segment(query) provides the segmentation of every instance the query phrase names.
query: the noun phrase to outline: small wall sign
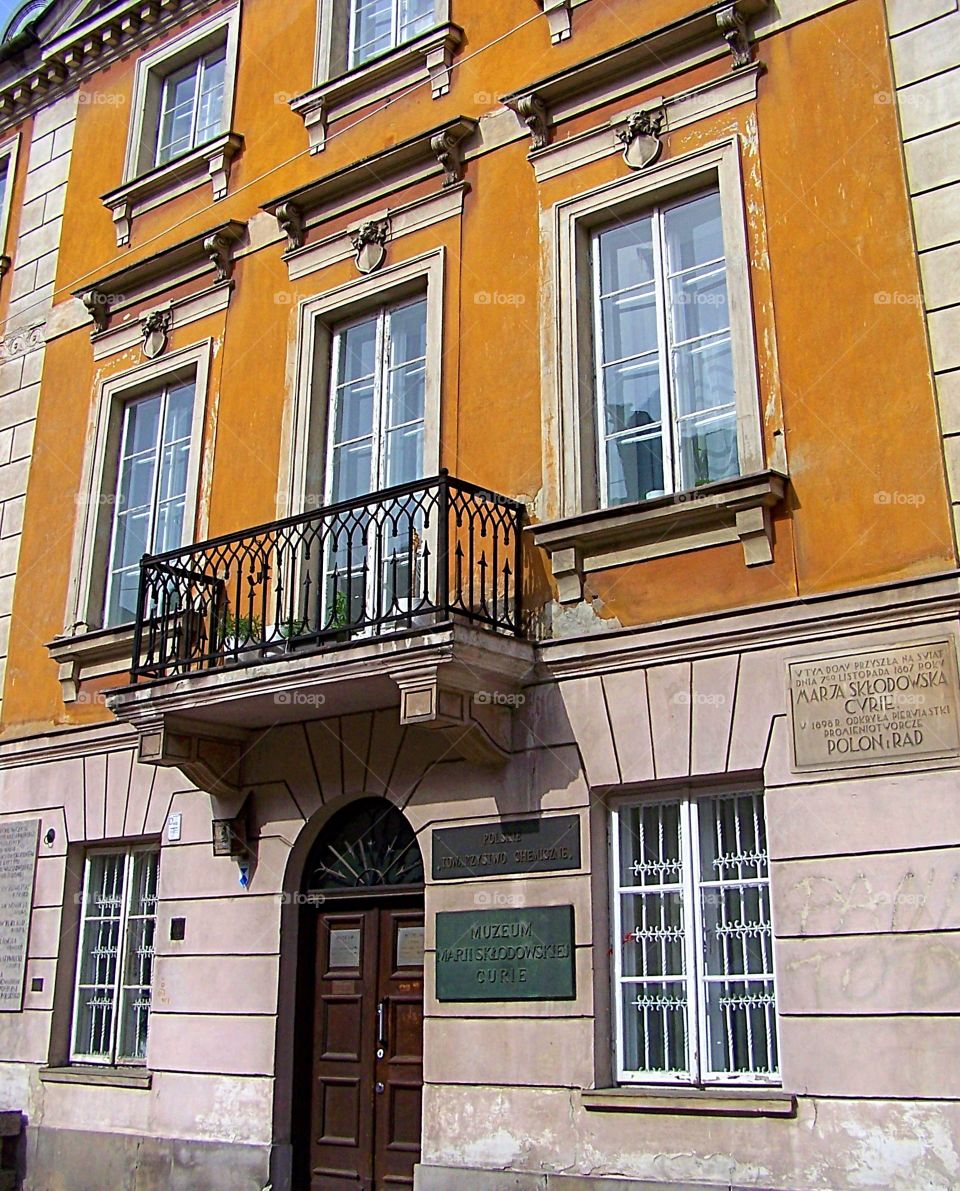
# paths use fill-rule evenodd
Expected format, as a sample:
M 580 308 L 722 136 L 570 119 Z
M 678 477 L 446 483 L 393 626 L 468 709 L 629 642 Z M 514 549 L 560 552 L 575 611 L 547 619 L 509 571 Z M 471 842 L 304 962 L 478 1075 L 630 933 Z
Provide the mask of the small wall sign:
M 788 663 L 795 769 L 802 770 L 871 765 L 906 759 L 932 758 L 955 755 L 960 749 L 960 725 L 958 721 L 958 678 L 955 646 L 951 641 L 945 640 Z
M 40 819 L 0 823 L 0 1011 L 18 1012 L 22 1009 L 26 968 L 26 961 L 40 826 Z
M 436 923 L 436 988 L 438 1001 L 482 1002 L 573 999 L 575 995 L 574 907 L 565 906 L 486 911 L 438 912 Z
M 581 865 L 580 817 L 576 814 L 479 824 L 434 830 L 432 841 L 432 874 L 434 880 L 468 879 L 482 876 L 535 873 L 579 869 Z

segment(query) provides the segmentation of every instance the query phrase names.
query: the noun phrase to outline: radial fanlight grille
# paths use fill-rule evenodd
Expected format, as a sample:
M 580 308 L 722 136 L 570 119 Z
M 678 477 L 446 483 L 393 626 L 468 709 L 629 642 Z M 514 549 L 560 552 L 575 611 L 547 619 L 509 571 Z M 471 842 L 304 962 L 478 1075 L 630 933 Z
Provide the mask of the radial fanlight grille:
M 423 861 L 414 832 L 401 812 L 384 799 L 366 799 L 342 810 L 333 818 L 316 843 L 307 865 L 305 887 L 308 892 L 330 892 L 377 888 L 421 887 L 424 883 Z

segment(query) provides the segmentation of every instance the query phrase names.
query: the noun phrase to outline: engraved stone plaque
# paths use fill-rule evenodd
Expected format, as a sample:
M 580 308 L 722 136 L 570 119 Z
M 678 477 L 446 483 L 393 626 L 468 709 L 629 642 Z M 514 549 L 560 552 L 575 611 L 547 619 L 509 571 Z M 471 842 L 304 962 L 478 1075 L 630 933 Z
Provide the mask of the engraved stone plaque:
M 948 640 L 788 663 L 795 766 L 798 770 L 871 765 L 905 759 L 921 759 L 955 755 L 960 749 L 957 664 L 954 644 Z
M 40 824 L 40 820 L 0 823 L 0 1011 L 19 1012 L 22 1008 L 27 949 Z
M 435 830 L 433 834 L 432 871 L 434 880 L 468 879 L 480 876 L 530 873 L 579 869 L 581 865 L 580 817 L 575 814 L 489 823 Z

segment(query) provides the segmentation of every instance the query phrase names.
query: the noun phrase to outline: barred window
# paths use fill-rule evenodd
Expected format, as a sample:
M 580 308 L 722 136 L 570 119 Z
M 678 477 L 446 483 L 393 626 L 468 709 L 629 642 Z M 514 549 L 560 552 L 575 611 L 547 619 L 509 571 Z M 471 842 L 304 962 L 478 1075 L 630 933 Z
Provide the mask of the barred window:
M 138 849 L 125 851 L 91 853 L 86 860 L 71 1057 L 73 1061 L 105 1063 L 141 1063 L 145 1061 L 153 966 L 159 856 L 156 850 Z
M 613 841 L 615 960 L 616 1038 L 618 1080 L 625 1082 L 777 1082 L 779 1069 L 766 834 L 762 794 L 748 793 L 630 804 L 614 810 Z

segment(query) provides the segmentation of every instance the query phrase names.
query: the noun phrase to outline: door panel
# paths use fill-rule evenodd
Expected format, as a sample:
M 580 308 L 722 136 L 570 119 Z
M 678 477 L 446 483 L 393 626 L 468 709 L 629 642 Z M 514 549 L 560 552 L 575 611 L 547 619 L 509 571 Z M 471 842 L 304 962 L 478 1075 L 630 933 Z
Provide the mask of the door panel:
M 315 1006 L 313 1018 L 313 1055 L 310 1124 L 310 1191 L 372 1191 L 413 1185 L 413 1167 L 419 1159 L 421 1128 L 423 1011 L 423 915 L 421 910 L 377 908 L 363 911 L 322 913 L 312 909 L 315 919 Z

